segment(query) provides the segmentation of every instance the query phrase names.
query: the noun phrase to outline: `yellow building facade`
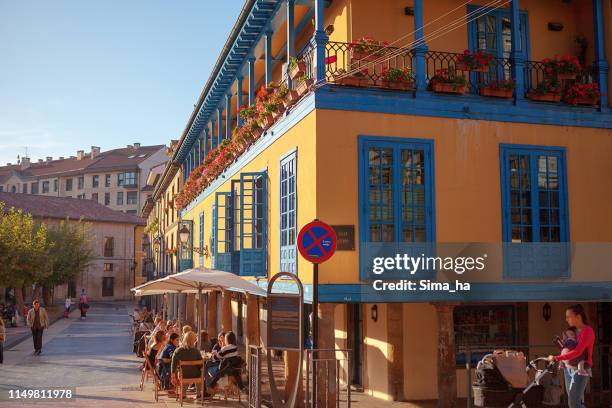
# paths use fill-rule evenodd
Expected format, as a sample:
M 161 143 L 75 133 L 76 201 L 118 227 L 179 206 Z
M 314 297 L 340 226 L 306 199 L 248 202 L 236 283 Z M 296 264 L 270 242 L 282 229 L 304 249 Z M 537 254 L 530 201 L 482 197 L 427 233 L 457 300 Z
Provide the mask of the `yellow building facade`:
M 348 233 L 340 249 L 319 268 L 319 344 L 352 350 L 352 372 L 345 366 L 339 376 L 372 396 L 387 400 L 451 400 L 469 394 L 465 368 L 466 350 L 477 355 L 484 348 L 520 346 L 532 356 L 556 352 L 549 340 L 564 329 L 564 308 L 575 302 L 584 302 L 602 343 L 611 340 L 609 323 L 612 280 L 604 262 L 612 236 L 610 164 L 612 156 L 612 118 L 606 93 L 609 76 L 606 59 L 612 52 L 610 2 L 519 1 L 466 3 L 456 1 L 372 2 L 361 0 L 300 2 L 291 1 L 247 1 L 170 161 L 181 168 L 180 192 L 176 200 L 178 222 L 188 226 L 191 240 L 179 244 L 181 270 L 192 265 L 231 271 L 264 287 L 271 276 L 282 271 L 295 273 L 305 285 L 307 310 L 312 310 L 312 266 L 298 254 L 296 240 L 300 227 L 317 218 Z M 469 295 L 433 290 L 376 291 L 371 265 L 375 250 L 415 251 L 421 244 L 427 254 L 486 253 L 486 267 L 461 276 L 472 286 Z M 208 301 L 207 327 L 211 333 L 230 328 L 242 334 L 242 320 L 259 316 L 258 338 L 265 344 L 265 299 L 258 300 L 257 314 L 249 314 L 245 296 Z M 571 95 L 579 86 L 602 91 L 590 106 L 582 106 Z M 598 360 L 590 398 L 603 390 L 603 373 L 609 363 Z M 422 275 L 430 282 L 453 284 L 456 274 L 432 270 Z M 266 93 L 276 94 L 285 84 L 295 99 L 279 106 Z M 461 70 L 461 62 L 478 54 L 491 56 L 491 61 Z M 506 83 L 507 97 L 482 97 L 483 89 L 498 89 Z M 562 101 L 540 102 L 543 94 L 556 94 Z M 396 272 L 378 278 L 393 281 L 405 276 Z M 295 65 L 304 70 L 304 76 L 291 76 Z M 575 69 L 573 79 L 560 79 L 566 71 Z M 399 90 L 394 75 L 399 75 L 406 86 Z M 223 315 L 222 310 L 232 312 L 231 326 Z M 563 61 L 580 61 L 568 70 Z M 261 93 L 261 84 L 277 84 Z M 443 94 L 436 85 L 451 84 Z

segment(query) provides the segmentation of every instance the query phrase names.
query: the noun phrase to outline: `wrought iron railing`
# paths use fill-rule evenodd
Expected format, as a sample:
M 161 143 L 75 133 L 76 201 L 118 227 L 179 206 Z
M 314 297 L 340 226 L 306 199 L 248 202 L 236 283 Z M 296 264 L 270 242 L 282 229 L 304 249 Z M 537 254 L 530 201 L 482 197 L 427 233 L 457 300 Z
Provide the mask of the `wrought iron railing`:
M 328 81 L 333 82 L 349 73 L 358 73 L 362 76 L 369 86 L 379 86 L 385 72 L 393 68 L 410 70 L 411 74 L 413 71 L 413 59 L 414 51 L 406 48 L 388 47 L 376 53 L 368 52 L 358 55 L 350 43 L 334 42 L 328 42 L 325 53 L 326 75 Z
M 547 73 L 545 65 L 542 61 L 526 61 L 524 67 L 524 76 L 525 92 L 528 93 L 536 89 L 538 85 L 545 80 L 551 78 L 551 74 Z M 596 73 L 593 67 L 587 67 L 575 76 L 577 78 L 565 79 L 559 80 L 561 89 L 564 90 L 573 83 L 576 82 L 587 84 L 596 82 Z

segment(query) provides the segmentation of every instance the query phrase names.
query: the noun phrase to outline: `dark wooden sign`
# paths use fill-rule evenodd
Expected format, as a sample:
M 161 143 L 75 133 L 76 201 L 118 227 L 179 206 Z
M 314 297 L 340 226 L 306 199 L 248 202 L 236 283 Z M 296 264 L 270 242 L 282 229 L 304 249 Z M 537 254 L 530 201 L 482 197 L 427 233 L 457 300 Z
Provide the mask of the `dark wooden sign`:
M 337 238 L 336 250 L 341 251 L 351 251 L 355 250 L 355 229 L 354 225 L 334 225 L 332 227 L 336 234 Z
M 299 350 L 301 346 L 301 336 L 300 327 L 302 319 L 300 313 L 302 300 L 300 296 L 292 295 L 273 294 L 268 296 L 267 303 L 269 324 L 271 327 L 272 336 L 268 337 L 267 346 L 268 348 L 280 350 Z

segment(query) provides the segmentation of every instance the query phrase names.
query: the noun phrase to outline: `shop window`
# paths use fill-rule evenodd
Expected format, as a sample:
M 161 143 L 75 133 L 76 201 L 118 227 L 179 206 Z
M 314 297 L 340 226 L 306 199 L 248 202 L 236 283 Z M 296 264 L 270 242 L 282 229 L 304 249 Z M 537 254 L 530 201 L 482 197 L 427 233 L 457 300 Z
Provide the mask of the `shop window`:
M 280 270 L 286 272 L 296 273 L 297 269 L 296 227 L 297 213 L 296 171 L 297 159 L 297 152 L 293 152 L 281 160 L 280 165 Z
M 454 311 L 454 329 L 457 365 L 465 365 L 467 350 L 470 350 L 472 364 L 476 364 L 484 355 L 495 349 L 513 348 L 516 338 L 515 309 L 513 305 L 484 305 L 482 306 L 455 306 Z
M 501 158 L 501 172 L 504 254 L 504 277 L 509 278 L 538 278 L 569 277 L 569 228 L 567 202 L 567 192 L 565 150 L 561 148 L 541 147 L 514 145 L 502 145 L 500 154 Z

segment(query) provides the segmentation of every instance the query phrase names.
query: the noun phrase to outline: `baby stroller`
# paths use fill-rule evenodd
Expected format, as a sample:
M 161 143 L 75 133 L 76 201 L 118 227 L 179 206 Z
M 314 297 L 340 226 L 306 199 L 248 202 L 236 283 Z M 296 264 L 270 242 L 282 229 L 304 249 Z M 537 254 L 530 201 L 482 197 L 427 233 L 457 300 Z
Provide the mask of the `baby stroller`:
M 485 355 L 478 364 L 476 370 L 476 380 L 473 385 L 474 406 L 479 407 L 522 408 L 547 406 L 551 407 L 559 404 L 561 391 L 558 375 L 557 362 L 550 362 L 545 358 L 537 358 L 527 363 L 523 353 L 512 351 L 495 351 L 494 353 Z

